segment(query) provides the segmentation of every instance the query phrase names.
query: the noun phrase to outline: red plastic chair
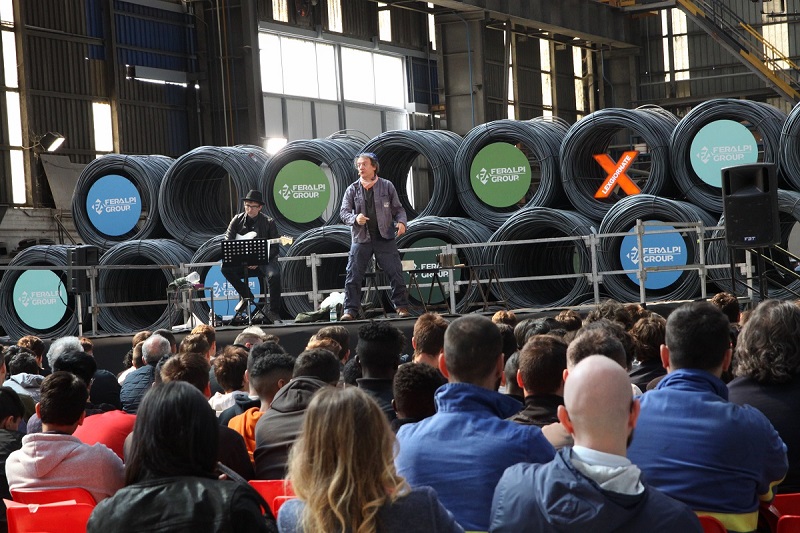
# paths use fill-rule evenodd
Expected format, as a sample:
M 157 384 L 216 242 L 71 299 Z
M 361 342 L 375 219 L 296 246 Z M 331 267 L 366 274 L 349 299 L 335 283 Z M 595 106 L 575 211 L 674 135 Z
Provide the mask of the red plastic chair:
M 720 520 L 714 517 L 706 515 L 700 515 L 698 517 L 702 526 L 704 533 L 727 533 L 727 529 Z
M 800 516 L 800 493 L 789 493 L 787 494 L 779 494 L 774 497 L 772 504 L 779 511 L 781 515 L 789 515 Z
M 295 497 L 294 492 L 292 491 L 290 482 L 283 480 L 252 480 L 248 483 L 266 500 L 274 516 L 277 517 L 277 512 L 278 508 L 274 505 L 277 497 Z
M 4 499 L 7 509 L 8 533 L 26 533 L 30 532 L 53 533 L 86 533 L 87 522 L 95 506 L 83 503 L 63 502 L 42 505 L 34 504 L 22 504 Z
M 782 515 L 778 521 L 777 533 L 800 533 L 800 516 L 792 515 Z
M 76 487 L 69 488 L 47 489 L 15 489 L 10 491 L 13 501 L 24 504 L 46 504 L 67 501 L 74 501 L 77 503 L 87 504 L 93 507 L 97 504 L 90 492 L 82 488 Z
M 287 501 L 297 497 L 292 495 L 288 495 L 286 496 L 277 496 L 273 501 L 274 514 L 277 519 L 278 512 L 281 506 Z

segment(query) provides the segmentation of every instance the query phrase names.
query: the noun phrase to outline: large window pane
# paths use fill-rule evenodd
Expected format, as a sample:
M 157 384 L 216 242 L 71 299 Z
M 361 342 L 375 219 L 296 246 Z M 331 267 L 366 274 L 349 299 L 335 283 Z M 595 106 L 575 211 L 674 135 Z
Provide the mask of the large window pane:
M 111 111 L 110 104 L 96 102 L 92 104 L 94 130 L 95 144 L 95 150 L 98 152 L 112 152 L 114 147 Z
M 378 2 L 379 39 L 383 41 L 391 41 L 392 37 L 391 24 L 391 14 L 388 5 L 385 3 Z
M 375 54 L 374 59 L 376 94 L 376 104 L 401 108 L 405 108 L 404 88 L 405 78 L 403 68 L 403 62 L 401 58 L 377 54 Z
M 288 22 L 288 5 L 287 0 L 272 0 L 273 20 L 284 22 Z
M 13 32 L 7 31 L 2 31 L 2 44 L 5 85 L 12 88 L 18 88 L 17 58 L 15 40 L 15 36 Z
M 317 72 L 315 45 L 312 41 L 289 38 L 283 37 L 281 41 L 281 50 L 283 62 L 284 88 L 285 94 L 317 98 L 318 94 L 317 86 L 313 81 L 313 74 Z
M 13 25 L 14 23 L 14 15 L 13 11 L 12 0 L 0 0 L 0 22 Z
M 259 36 L 260 60 L 262 87 L 263 92 L 283 93 L 283 78 L 281 56 L 281 45 L 279 36 L 262 33 Z
M 323 99 L 332 100 L 337 100 L 339 96 L 337 89 L 338 85 L 335 50 L 332 45 L 322 44 L 316 44 L 319 91 L 319 97 Z
M 332 32 L 336 32 L 341 33 L 343 30 L 343 21 L 341 5 L 341 0 L 327 0 L 328 30 Z
M 12 201 L 16 204 L 24 204 L 26 201 L 26 189 L 23 154 L 22 150 L 10 150 L 10 162 L 12 185 Z
M 343 77 L 343 97 L 348 100 L 367 103 L 375 103 L 375 75 L 373 71 L 372 56 L 370 52 L 343 47 L 341 48 Z
M 10 146 L 23 146 L 22 137 L 20 101 L 19 94 L 15 92 L 6 92 L 7 117 L 8 137 Z

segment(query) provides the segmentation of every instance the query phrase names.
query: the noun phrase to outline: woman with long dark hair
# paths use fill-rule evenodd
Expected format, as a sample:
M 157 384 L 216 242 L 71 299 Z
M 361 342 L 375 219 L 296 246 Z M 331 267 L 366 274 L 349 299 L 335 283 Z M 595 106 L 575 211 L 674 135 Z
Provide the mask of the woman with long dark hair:
M 280 508 L 278 526 L 281 533 L 318 532 L 380 533 L 399 532 L 407 533 L 448 532 L 464 532 L 450 513 L 440 504 L 434 491 L 428 487 L 410 488 L 403 478 L 396 473 L 394 462 L 395 439 L 385 415 L 375 401 L 359 388 L 349 387 L 343 389 L 326 387 L 316 393 L 306 412 L 301 435 L 290 453 L 288 478 L 298 499 L 288 501 Z
M 147 392 L 138 411 L 133 433 L 132 449 L 126 465 L 126 486 L 111 497 L 98 504 L 88 523 L 87 532 L 192 532 L 269 531 L 257 493 L 245 483 L 220 479 L 217 471 L 218 423 L 214 412 L 201 392 L 189 383 L 175 381 L 158 385 Z

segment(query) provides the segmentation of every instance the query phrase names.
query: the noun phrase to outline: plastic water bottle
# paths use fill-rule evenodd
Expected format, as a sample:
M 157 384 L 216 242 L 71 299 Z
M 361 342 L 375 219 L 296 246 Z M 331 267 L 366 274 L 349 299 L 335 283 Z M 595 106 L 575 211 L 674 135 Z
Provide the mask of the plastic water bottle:
M 328 308 L 330 313 L 329 318 L 330 322 L 336 322 L 338 319 L 337 313 L 337 309 L 336 305 L 332 305 Z

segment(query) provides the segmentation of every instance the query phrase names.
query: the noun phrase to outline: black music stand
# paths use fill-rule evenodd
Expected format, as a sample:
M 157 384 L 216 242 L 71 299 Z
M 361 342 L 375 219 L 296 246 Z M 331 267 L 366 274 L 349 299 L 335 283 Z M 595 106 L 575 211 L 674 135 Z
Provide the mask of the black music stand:
M 248 284 L 250 266 L 259 266 L 269 262 L 270 243 L 268 239 L 247 239 L 243 240 L 225 240 L 221 241 L 222 256 L 222 266 L 240 266 L 242 269 L 243 281 Z M 252 325 L 251 303 L 248 298 L 243 298 L 246 302 L 248 325 Z M 241 313 L 235 314 L 234 319 Z

